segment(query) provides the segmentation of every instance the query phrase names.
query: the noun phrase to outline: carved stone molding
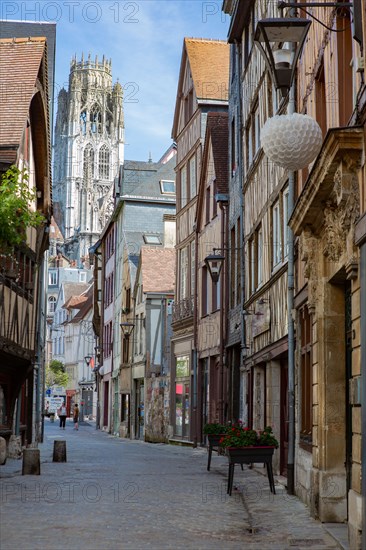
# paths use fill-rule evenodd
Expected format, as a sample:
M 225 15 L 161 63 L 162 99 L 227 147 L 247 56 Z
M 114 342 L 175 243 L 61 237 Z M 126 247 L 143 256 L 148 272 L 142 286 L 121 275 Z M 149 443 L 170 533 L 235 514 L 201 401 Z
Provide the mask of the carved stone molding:
M 319 268 L 317 258 L 318 240 L 312 232 L 311 230 L 307 229 L 302 232 L 299 241 L 299 251 L 300 259 L 305 262 L 304 267 L 304 277 L 308 279 L 308 306 L 310 314 L 315 312 L 317 299 L 316 298 L 318 275 Z
M 357 278 L 358 274 L 358 263 L 357 259 L 353 257 L 346 265 L 345 267 L 346 271 L 346 276 L 348 280 L 354 280 Z
M 334 185 L 332 195 L 330 200 L 326 202 L 326 206 L 324 210 L 324 240 L 323 253 L 331 261 L 338 262 L 343 254 L 347 249 L 347 235 L 351 228 L 353 229 L 355 223 L 359 215 L 359 187 L 356 173 L 344 169 L 342 162 L 334 174 Z

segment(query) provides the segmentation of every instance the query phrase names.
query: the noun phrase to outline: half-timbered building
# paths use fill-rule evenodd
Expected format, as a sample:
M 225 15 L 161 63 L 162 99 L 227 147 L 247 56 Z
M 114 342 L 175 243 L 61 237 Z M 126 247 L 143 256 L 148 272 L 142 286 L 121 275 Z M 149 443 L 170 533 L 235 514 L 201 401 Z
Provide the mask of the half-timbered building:
M 225 359 L 227 297 L 227 284 L 228 262 L 224 261 L 218 281 L 213 280 L 205 259 L 214 253 L 221 254 L 223 258 L 228 258 L 227 236 L 228 190 L 228 114 L 223 112 L 209 112 L 207 118 L 206 133 L 204 146 L 198 195 L 196 220 L 197 282 L 197 292 L 194 305 L 195 313 L 195 322 L 194 333 L 196 340 L 198 367 L 197 385 L 198 400 L 197 407 L 198 415 L 196 428 L 198 440 L 203 442 L 203 425 L 209 422 L 223 422 L 228 420 L 230 378 Z
M 14 436 L 21 445 L 35 443 L 41 436 L 41 402 L 44 367 L 45 329 L 45 272 L 44 253 L 48 246 L 48 227 L 51 219 L 50 134 L 48 110 L 47 51 L 45 38 L 0 39 L 0 71 L 4 93 L 0 106 L 0 169 L 3 173 L 12 165 L 27 172 L 29 189 L 35 191 L 35 200 L 29 207 L 42 213 L 46 219 L 36 228 L 26 228 L 25 242 L 11 253 L 1 254 L 0 265 L 0 435 L 9 439 Z
M 209 111 L 227 111 L 228 90 L 229 48 L 224 41 L 184 38 L 172 134 L 173 139 L 177 144 L 177 162 L 176 166 L 177 186 L 177 278 L 173 320 L 172 356 L 173 355 L 171 400 L 174 405 L 171 410 L 171 429 L 172 439 L 197 440 L 196 428 L 191 421 L 193 411 L 196 418 L 197 403 L 196 398 L 197 366 L 196 341 L 194 335 L 194 305 L 196 264 L 195 237 L 195 225 L 198 184 L 200 177 L 203 145 L 206 128 L 207 115 Z

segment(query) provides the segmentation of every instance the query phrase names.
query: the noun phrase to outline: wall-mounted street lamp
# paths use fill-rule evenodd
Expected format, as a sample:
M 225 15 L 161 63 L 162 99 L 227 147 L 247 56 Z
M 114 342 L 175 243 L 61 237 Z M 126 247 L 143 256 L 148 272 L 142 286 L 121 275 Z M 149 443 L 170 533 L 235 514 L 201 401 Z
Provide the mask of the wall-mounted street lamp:
M 88 355 L 84 357 L 84 360 L 87 366 L 88 367 L 89 367 L 92 359 L 92 356 Z
M 258 21 L 254 39 L 254 41 L 262 54 L 270 72 L 276 89 L 280 89 L 283 96 L 286 96 L 291 86 L 294 76 L 298 59 L 301 53 L 311 22 L 310 20 L 303 18 L 269 18 Z
M 216 252 L 215 248 L 212 254 L 208 255 L 204 260 L 210 275 L 213 283 L 217 283 L 219 280 L 223 264 L 225 260 L 224 256 Z
M 125 338 L 129 338 L 134 330 L 135 324 L 131 322 L 124 322 L 119 324 L 122 330 L 123 334 Z

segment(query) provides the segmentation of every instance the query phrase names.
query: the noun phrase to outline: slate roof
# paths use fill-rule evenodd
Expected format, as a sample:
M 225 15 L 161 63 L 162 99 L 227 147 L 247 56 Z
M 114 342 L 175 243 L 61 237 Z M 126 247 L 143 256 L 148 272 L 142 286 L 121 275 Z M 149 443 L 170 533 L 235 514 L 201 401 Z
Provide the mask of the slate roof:
M 161 193 L 160 180 L 170 180 L 175 181 L 175 169 L 176 160 L 175 156 L 164 164 L 157 162 L 134 161 L 126 160 L 122 169 L 122 183 L 121 194 L 123 197 L 128 196 L 143 198 L 158 198 L 168 202 L 175 203 L 176 197 L 172 195 Z
M 229 66 L 229 62 L 230 58 L 229 54 L 230 48 L 226 41 L 215 40 L 211 40 L 200 38 L 185 38 L 184 42 L 188 57 L 197 98 L 200 99 L 213 99 L 228 100 Z
M 228 123 L 228 114 L 225 112 L 209 112 L 207 118 L 204 151 L 203 149 L 198 201 L 196 212 L 196 218 L 199 227 L 202 222 L 202 210 L 204 205 L 205 189 L 206 182 L 214 175 L 208 174 L 208 164 L 211 152 L 215 176 L 217 193 L 225 195 L 229 192 L 228 145 L 229 132 Z
M 175 249 L 162 248 L 160 249 L 156 248 L 142 247 L 141 250 L 141 269 L 143 292 L 174 292 L 175 284 L 175 270 L 176 254 Z
M 228 185 L 228 141 L 229 137 L 228 118 L 228 114 L 221 112 L 210 112 L 207 117 L 206 136 L 210 136 L 211 140 L 214 165 L 215 167 L 215 171 L 217 190 L 218 193 L 226 194 L 229 192 Z
M 17 157 L 17 149 L 21 141 L 35 87 L 46 45 L 46 37 L 31 37 L 29 38 L 0 39 L 0 64 L 1 86 L 4 95 L 0 103 L 0 135 L 1 159 L 5 162 L 15 162 Z

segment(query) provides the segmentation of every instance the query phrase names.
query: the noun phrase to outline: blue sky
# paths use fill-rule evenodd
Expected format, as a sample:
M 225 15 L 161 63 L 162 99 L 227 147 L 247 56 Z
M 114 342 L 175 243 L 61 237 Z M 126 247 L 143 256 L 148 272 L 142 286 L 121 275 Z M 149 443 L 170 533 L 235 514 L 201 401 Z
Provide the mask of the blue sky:
M 70 60 L 75 54 L 79 60 L 83 51 L 86 57 L 90 52 L 92 58 L 105 56 L 112 59 L 113 83 L 118 79 L 124 88 L 125 132 L 126 137 L 125 158 L 132 160 L 147 160 L 151 150 L 152 160 L 157 161 L 171 143 L 171 134 L 182 46 L 184 36 L 226 39 L 230 19 L 221 11 L 222 0 L 203 1 L 199 0 L 139 0 L 135 1 L 119 0 L 60 0 L 32 1 L 2 0 L 2 18 L 35 21 L 57 21 L 57 30 L 55 90 L 56 96 L 62 85 L 67 88 Z

